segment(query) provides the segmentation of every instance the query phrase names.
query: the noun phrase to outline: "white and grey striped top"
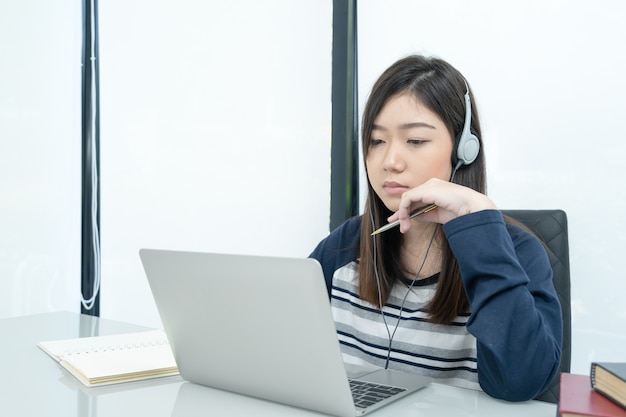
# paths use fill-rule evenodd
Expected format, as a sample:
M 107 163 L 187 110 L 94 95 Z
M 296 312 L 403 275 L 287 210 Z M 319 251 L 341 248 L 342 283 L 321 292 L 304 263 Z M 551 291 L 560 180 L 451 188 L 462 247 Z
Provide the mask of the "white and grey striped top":
M 346 363 L 369 364 L 384 368 L 390 351 L 389 368 L 418 373 L 432 377 L 438 382 L 456 386 L 481 390 L 478 382 L 476 340 L 465 328 L 469 315 L 458 316 L 451 325 L 432 324 L 427 321 L 427 314 L 421 311 L 430 301 L 437 286 L 438 275 L 425 279 L 416 281 L 409 292 L 410 281 L 400 281 L 394 287 L 389 299 L 383 309 L 385 319 L 381 314 L 378 307 L 360 299 L 358 295 L 358 263 L 352 262 L 334 272 L 331 295 L 331 306 L 343 357 Z M 393 342 L 389 351 L 390 333 Z M 402 301 L 407 294 L 401 311 Z

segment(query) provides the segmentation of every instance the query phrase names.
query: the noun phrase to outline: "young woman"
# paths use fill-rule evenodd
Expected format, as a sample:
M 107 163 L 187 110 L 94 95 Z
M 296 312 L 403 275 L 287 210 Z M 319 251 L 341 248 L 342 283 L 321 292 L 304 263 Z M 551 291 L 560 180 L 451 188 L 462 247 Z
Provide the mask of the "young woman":
M 382 74 L 375 84 L 365 108 L 362 124 L 362 148 L 368 180 L 368 193 L 364 214 L 346 221 L 319 244 L 311 256 L 321 262 L 331 298 L 332 311 L 345 363 L 366 364 L 428 375 L 443 383 L 482 390 L 494 397 L 514 401 L 531 399 L 543 391 L 558 371 L 561 353 L 562 323 L 560 306 L 552 281 L 552 271 L 544 246 L 536 237 L 523 229 L 507 222 L 485 193 L 485 164 L 479 121 L 471 92 L 463 76 L 444 60 L 422 56 L 410 56 L 395 63 Z M 393 221 L 400 221 L 398 226 L 372 236 L 372 232 Z M 433 209 L 413 218 L 409 215 L 424 206 Z

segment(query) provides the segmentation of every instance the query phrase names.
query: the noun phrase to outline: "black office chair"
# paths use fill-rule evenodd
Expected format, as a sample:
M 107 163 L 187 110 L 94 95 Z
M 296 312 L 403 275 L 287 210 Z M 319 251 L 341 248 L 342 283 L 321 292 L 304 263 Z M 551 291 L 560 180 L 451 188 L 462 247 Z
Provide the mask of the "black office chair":
M 560 372 L 570 372 L 571 358 L 571 326 L 570 281 L 569 250 L 567 216 L 563 210 L 502 210 L 503 214 L 521 223 L 531 230 L 546 244 L 550 261 L 553 269 L 553 282 L 561 304 L 563 320 L 563 341 Z M 554 403 L 559 403 L 559 389 L 560 373 L 558 373 L 551 382 L 548 388 L 534 399 Z

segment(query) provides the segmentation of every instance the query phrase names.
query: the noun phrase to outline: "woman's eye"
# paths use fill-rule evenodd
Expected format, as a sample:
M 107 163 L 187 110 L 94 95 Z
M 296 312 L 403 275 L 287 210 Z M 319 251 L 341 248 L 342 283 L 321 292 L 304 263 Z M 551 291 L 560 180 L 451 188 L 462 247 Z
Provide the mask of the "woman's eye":
M 425 142 L 424 140 L 418 139 L 409 139 L 407 142 L 410 144 L 415 145 L 419 145 Z
M 383 140 L 379 139 L 372 138 L 370 141 L 370 146 L 375 146 L 383 143 Z

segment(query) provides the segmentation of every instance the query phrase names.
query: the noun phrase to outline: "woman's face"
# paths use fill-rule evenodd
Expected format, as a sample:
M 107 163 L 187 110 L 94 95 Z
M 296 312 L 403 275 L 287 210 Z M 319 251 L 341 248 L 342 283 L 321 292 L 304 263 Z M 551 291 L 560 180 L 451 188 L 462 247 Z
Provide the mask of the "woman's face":
M 374 120 L 367 157 L 365 161 L 369 180 L 375 192 L 389 210 L 396 211 L 402 194 L 432 178 L 449 180 L 452 171 L 451 160 L 453 141 L 451 134 L 440 117 L 426 107 L 410 93 L 401 93 L 389 99 Z

